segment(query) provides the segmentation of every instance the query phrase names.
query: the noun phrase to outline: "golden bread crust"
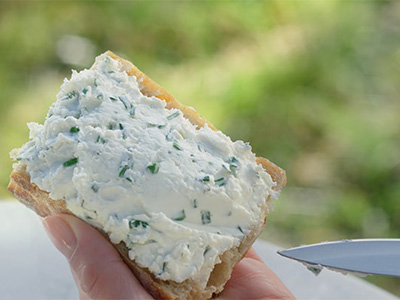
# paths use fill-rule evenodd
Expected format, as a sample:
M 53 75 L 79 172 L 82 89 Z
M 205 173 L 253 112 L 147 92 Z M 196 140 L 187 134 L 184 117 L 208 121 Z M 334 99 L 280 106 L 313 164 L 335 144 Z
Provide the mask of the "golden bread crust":
M 230 277 L 234 265 L 240 261 L 262 231 L 265 225 L 266 219 L 266 208 L 259 219 L 259 223 L 254 227 L 250 234 L 245 237 L 237 248 L 233 248 L 227 251 L 220 256 L 222 262 L 216 265 L 211 275 L 208 283 L 205 289 L 201 288 L 194 280 L 188 279 L 181 283 L 177 283 L 172 281 L 163 281 L 155 277 L 148 269 L 139 267 L 135 262 L 129 259 L 128 250 L 124 243 L 119 244 L 114 246 L 118 251 L 125 262 L 142 284 L 155 298 L 168 299 L 208 299 L 214 295 L 221 292 L 226 282 Z M 25 165 L 21 163 L 16 163 L 10 177 L 10 182 L 8 188 L 15 196 L 17 199 L 43 217 L 62 213 L 73 214 L 67 209 L 65 201 L 51 199 L 46 191 L 42 191 L 35 185 L 31 183 L 29 174 L 26 171 Z M 186 118 L 199 127 L 203 127 L 206 123 L 212 130 L 217 130 L 214 126 L 197 113 L 194 109 L 184 106 L 160 86 L 154 82 L 131 63 L 108 51 L 107 55 L 121 62 L 123 70 L 128 74 L 137 78 L 141 92 L 148 96 L 153 96 L 165 100 L 168 108 L 176 108 L 181 110 Z M 286 182 L 285 172 L 265 158 L 258 157 L 257 160 L 271 176 L 276 183 L 274 191 L 280 191 Z M 107 239 L 109 236 L 101 230 L 98 229 Z

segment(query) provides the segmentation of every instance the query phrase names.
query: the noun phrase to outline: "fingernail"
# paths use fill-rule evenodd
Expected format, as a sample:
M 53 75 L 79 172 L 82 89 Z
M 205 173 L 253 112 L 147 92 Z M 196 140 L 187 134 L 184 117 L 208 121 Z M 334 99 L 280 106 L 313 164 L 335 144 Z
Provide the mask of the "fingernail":
M 61 253 L 69 259 L 72 255 L 76 247 L 77 243 L 77 239 L 74 233 L 71 228 L 68 224 L 62 217 L 56 216 L 49 216 L 43 219 L 43 224 L 49 236 L 53 243 Z

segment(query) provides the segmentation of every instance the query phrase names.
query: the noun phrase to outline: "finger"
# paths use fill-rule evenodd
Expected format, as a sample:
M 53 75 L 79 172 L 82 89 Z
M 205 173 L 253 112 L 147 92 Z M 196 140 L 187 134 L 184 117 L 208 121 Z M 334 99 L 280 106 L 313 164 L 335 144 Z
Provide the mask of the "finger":
M 263 262 L 259 255 L 258 255 L 254 249 L 255 248 L 250 248 L 247 253 L 246 252 L 245 258 L 249 258 L 260 261 L 261 262 Z
M 81 298 L 100 299 L 98 298 L 119 299 L 124 298 L 147 299 L 151 298 L 121 258 L 118 253 L 108 240 L 101 235 L 97 230 L 75 217 L 70 215 L 59 215 L 55 216 L 46 217 L 43 222 L 45 227 L 48 232 L 51 239 L 57 248 L 65 255 L 69 262 L 71 269 L 80 292 Z
M 221 294 L 220 299 L 294 299 L 292 294 L 272 270 L 268 268 L 254 250 L 250 249 L 244 258 L 234 267 L 231 279 L 227 283 L 224 290 Z

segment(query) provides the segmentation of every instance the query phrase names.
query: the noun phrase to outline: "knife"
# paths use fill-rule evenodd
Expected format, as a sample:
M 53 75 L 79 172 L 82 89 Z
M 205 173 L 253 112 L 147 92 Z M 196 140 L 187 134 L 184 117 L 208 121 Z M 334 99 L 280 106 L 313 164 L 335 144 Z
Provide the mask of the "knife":
M 323 267 L 336 271 L 349 272 L 354 272 L 360 275 L 371 275 L 369 274 L 388 276 L 400 277 L 400 239 L 356 239 L 354 240 L 346 240 L 321 243 L 301 246 L 290 249 L 278 251 L 278 254 L 288 258 L 296 260 L 306 265 L 312 271 L 317 274 L 321 271 Z

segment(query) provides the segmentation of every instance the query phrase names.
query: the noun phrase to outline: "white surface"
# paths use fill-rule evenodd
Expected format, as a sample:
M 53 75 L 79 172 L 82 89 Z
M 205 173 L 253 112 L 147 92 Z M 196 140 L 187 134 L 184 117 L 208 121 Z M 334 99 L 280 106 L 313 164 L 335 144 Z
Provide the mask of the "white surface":
M 1 201 L 0 207 L 0 299 L 78 299 L 78 293 L 71 275 L 67 262 L 51 243 L 43 229 L 39 218 L 31 211 L 16 201 Z M 316 277 L 299 263 L 280 257 L 276 252 L 280 247 L 258 240 L 253 246 L 269 267 L 273 269 L 298 299 L 400 299 L 375 286 L 374 286 L 359 278 L 324 270 Z

